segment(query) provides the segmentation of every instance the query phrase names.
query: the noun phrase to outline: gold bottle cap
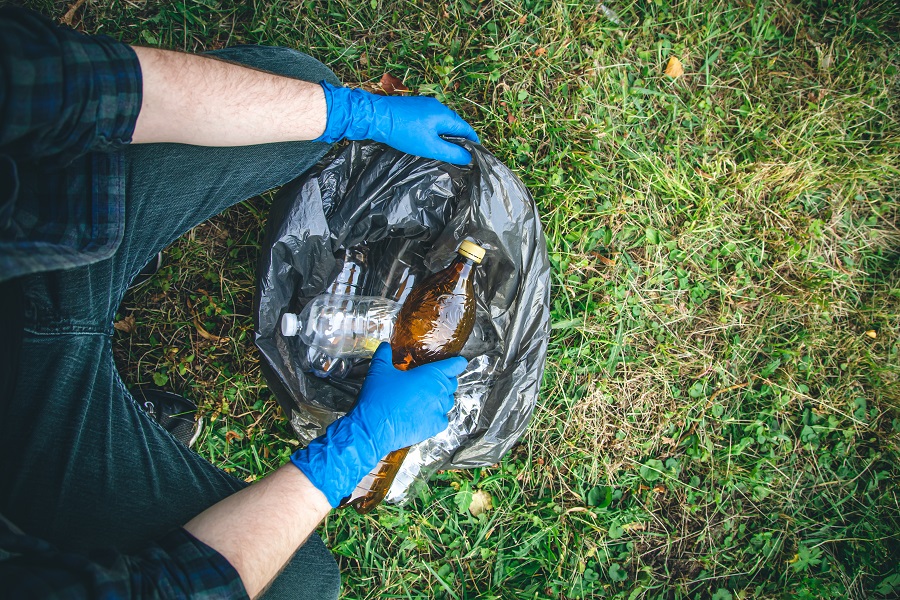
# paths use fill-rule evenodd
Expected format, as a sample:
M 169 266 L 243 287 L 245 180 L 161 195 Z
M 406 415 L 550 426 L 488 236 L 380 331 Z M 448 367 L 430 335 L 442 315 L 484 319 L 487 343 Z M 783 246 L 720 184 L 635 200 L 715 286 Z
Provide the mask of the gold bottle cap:
M 459 254 L 474 261 L 476 264 L 480 264 L 484 257 L 486 252 L 486 250 L 473 242 L 466 240 L 464 240 L 459 247 L 457 251 Z

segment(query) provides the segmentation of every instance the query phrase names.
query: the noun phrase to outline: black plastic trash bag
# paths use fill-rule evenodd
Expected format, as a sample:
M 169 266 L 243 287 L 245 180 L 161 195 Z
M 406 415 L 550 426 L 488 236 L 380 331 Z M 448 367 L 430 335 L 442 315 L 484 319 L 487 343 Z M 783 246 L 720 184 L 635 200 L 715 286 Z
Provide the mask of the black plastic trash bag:
M 365 373 L 365 364 L 344 380 L 321 379 L 299 369 L 305 349 L 297 337 L 283 338 L 279 324 L 283 313 L 295 312 L 329 285 L 342 266 L 334 254 L 341 249 L 362 245 L 369 249 L 370 265 L 389 264 L 404 243 L 419 244 L 431 273 L 450 263 L 460 242 L 469 236 L 487 249 L 487 256 L 476 272 L 477 317 L 475 331 L 461 354 L 471 361 L 462 376 L 448 430 L 412 448 L 386 499 L 390 503 L 404 500 L 412 483 L 442 468 L 468 468 L 494 464 L 522 436 L 536 404 L 546 357 L 549 329 L 549 265 L 545 240 L 532 196 L 519 179 L 481 146 L 456 139 L 473 153 L 474 164 L 462 167 L 408 155 L 374 142 L 354 142 L 329 154 L 319 165 L 279 191 L 270 214 L 258 268 L 256 342 L 263 355 L 262 367 L 265 378 L 304 445 L 323 432 L 325 426 L 351 409 Z M 371 272 L 366 294 L 378 295 L 379 274 Z

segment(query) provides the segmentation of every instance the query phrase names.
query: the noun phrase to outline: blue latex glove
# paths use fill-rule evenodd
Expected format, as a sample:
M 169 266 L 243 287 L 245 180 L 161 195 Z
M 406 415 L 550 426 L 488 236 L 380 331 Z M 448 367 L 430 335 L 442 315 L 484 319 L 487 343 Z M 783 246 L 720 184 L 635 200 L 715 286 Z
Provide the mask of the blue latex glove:
M 389 453 L 425 440 L 444 430 L 448 425 L 447 414 L 454 404 L 454 394 L 458 385 L 456 377 L 466 368 L 467 359 L 456 357 L 402 371 L 393 367 L 391 347 L 383 342 L 376 350 L 356 404 L 349 414 L 328 426 L 325 433 L 291 456 L 291 460 L 326 497 L 333 508 L 352 492 L 358 483 Z
M 471 154 L 460 146 L 442 139 L 441 135 L 462 137 L 477 143 L 479 138 L 471 126 L 450 109 L 431 97 L 400 97 L 380 96 L 357 89 L 333 86 L 323 81 L 321 85 L 324 91 L 327 105 L 327 122 L 325 131 L 316 141 L 333 143 L 342 139 L 359 140 L 367 139 L 381 142 L 406 153 L 457 164 L 468 164 L 471 160 Z

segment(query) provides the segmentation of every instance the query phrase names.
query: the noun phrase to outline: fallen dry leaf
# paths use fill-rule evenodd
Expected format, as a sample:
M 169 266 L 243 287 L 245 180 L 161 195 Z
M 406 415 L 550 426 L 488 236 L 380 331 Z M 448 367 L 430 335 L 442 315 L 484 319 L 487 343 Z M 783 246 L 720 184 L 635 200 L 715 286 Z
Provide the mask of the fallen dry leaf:
M 119 331 L 130 334 L 134 331 L 135 327 L 135 319 L 133 315 L 129 315 L 119 321 L 114 323 L 114 328 Z
M 60 19 L 60 23 L 66 25 L 70 27 L 74 27 L 74 19 L 76 14 L 78 10 L 85 2 L 85 0 L 77 0 L 70 5 L 68 10 Z
M 869 337 L 869 338 L 876 339 L 877 337 L 877 333 L 873 330 L 869 330 L 865 332 L 865 335 Z
M 545 47 L 538 47 L 534 54 L 535 54 L 536 57 L 540 57 L 546 55 L 547 51 Z
M 674 79 L 679 77 L 683 75 L 684 71 L 683 66 L 679 59 L 672 55 L 669 60 L 664 72 L 668 76 Z
M 517 122 L 517 118 L 516 116 L 512 114 L 508 114 L 507 116 L 507 120 L 508 124 L 513 124 Z
M 201 337 L 210 341 L 217 342 L 227 342 L 228 338 L 215 335 L 211 333 L 204 328 L 200 322 L 199 318 L 195 316 L 193 320 L 193 323 L 197 331 Z
M 403 84 L 401 80 L 395 76 L 389 73 L 384 73 L 380 80 L 380 86 L 388 96 L 389 95 L 399 92 L 408 92 L 409 88 Z
M 470 514 L 477 517 L 480 514 L 493 508 L 492 499 L 490 494 L 482 490 L 473 491 L 472 500 L 469 507 Z
M 608 257 L 598 252 L 594 251 L 595 252 L 590 253 L 599 260 L 603 265 L 608 266 L 614 266 L 616 263 L 616 258 L 619 253 L 613 253 L 612 257 Z
M 527 16 L 523 15 L 518 20 L 519 25 L 523 25 L 525 24 L 527 20 Z
M 230 443 L 234 440 L 238 440 L 242 439 L 241 434 L 235 431 L 228 430 L 225 437 L 226 443 Z

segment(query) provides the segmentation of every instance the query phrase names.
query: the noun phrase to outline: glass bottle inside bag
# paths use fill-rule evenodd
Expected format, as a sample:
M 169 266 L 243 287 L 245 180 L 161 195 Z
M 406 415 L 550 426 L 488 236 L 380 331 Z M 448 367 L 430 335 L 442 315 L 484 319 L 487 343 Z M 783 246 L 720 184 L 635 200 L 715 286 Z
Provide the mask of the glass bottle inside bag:
M 403 370 L 458 355 L 472 331 L 475 322 L 476 302 L 473 282 L 475 266 L 480 264 L 485 254 L 485 249 L 470 241 L 463 241 L 458 250 L 458 255 L 448 267 L 423 279 L 413 287 L 401 309 L 391 337 L 394 367 Z M 374 470 L 363 478 L 352 494 L 341 502 L 340 506 L 352 505 L 361 514 L 367 513 L 380 503 L 386 495 L 410 448 L 404 448 L 393 452 L 381 460 Z

